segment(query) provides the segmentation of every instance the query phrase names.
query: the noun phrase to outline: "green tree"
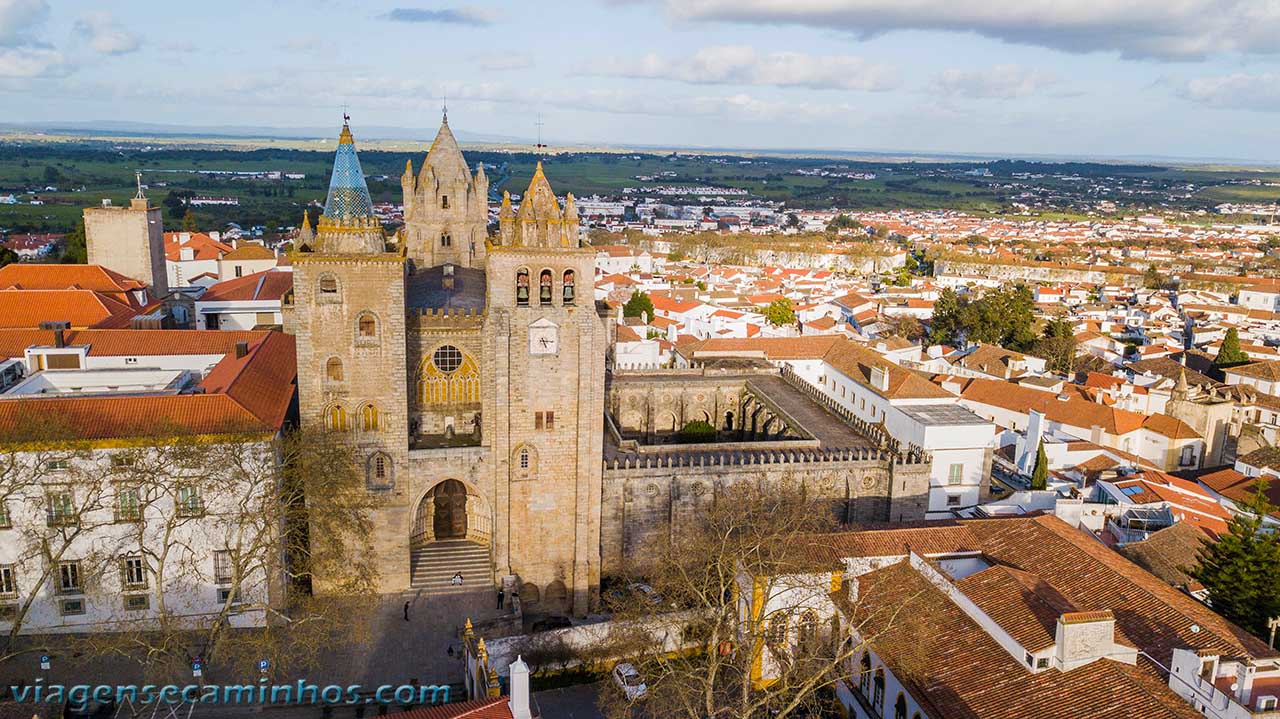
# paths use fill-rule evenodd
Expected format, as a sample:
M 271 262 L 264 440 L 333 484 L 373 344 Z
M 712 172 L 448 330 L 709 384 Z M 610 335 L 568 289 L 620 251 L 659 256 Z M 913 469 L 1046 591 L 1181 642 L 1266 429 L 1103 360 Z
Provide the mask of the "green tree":
M 20 261 L 17 253 L 7 247 L 0 245 L 0 267 Z
M 1258 636 L 1263 636 L 1269 619 L 1280 615 L 1280 536 L 1264 528 L 1265 518 L 1277 509 L 1266 498 L 1267 480 L 1260 477 L 1245 501 L 1237 507 L 1240 511 L 1230 522 L 1228 530 L 1217 542 L 1205 543 L 1197 554 L 1198 565 L 1190 573 L 1206 587 L 1211 605 L 1215 611 Z
M 198 231 L 198 224 L 196 216 L 192 210 L 188 208 L 185 213 L 182 220 L 182 231 L 187 232 L 194 232 Z
M 844 229 L 858 229 L 863 227 L 862 223 L 852 218 L 848 215 L 842 213 L 833 218 L 828 224 L 826 228 L 828 232 L 834 233 Z
M 954 340 L 960 328 L 960 315 L 963 305 L 961 300 L 955 291 L 951 288 L 945 288 L 934 305 L 928 333 L 929 344 L 948 344 Z
M 1166 288 L 1169 283 L 1168 279 L 1154 264 L 1149 266 L 1144 273 L 1144 288 L 1157 290 Z
M 800 225 L 800 221 L 798 217 L 795 213 L 788 213 L 786 217 L 785 227 L 790 228 L 798 228 Z
M 654 308 L 651 300 L 646 293 L 636 290 L 625 304 L 623 310 L 624 317 L 640 317 L 642 314 L 651 320 L 654 315 Z
M 85 224 L 82 216 L 77 224 L 76 228 L 65 236 L 62 255 L 59 263 L 66 264 L 87 264 L 87 248 Z
M 43 177 L 45 185 L 56 185 L 62 181 L 63 176 L 57 168 L 53 166 L 46 166 L 44 169 Z
M 1043 490 L 1047 489 L 1048 474 L 1048 462 L 1043 440 L 1041 440 L 1038 446 L 1036 461 L 1033 468 L 1030 489 L 1035 490 Z
M 715 441 L 717 433 L 715 427 L 708 422 L 703 420 L 693 420 L 686 424 L 678 433 L 680 443 L 707 443 Z
M 1046 360 L 1046 367 L 1049 371 L 1070 375 L 1076 371 L 1078 346 L 1074 336 L 1074 328 L 1069 321 L 1062 319 L 1052 319 L 1045 325 L 1042 339 L 1035 343 L 1032 353 Z
M 772 301 L 765 309 L 763 314 L 766 320 L 775 327 L 794 324 L 796 321 L 796 316 L 790 300 L 784 297 Z
M 1247 354 L 1241 349 L 1238 331 L 1233 327 L 1228 329 L 1218 353 L 1213 362 L 1213 368 L 1226 368 L 1248 363 L 1250 360 Z

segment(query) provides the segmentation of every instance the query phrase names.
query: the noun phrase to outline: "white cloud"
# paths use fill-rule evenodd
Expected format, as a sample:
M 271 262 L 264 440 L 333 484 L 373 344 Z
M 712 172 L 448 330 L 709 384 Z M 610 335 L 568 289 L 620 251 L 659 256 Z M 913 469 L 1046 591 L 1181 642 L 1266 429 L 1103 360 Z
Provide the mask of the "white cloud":
M 1034 70 L 1010 63 L 976 70 L 946 69 L 935 79 L 933 87 L 939 93 L 949 97 L 959 97 L 975 99 L 1014 99 L 1030 96 L 1058 82 L 1057 78 L 1051 73 Z
M 49 13 L 49 4 L 44 0 L 0 0 L 0 46 L 18 46 L 39 44 L 31 33 L 44 22 Z
M 748 46 L 725 45 L 705 47 L 688 57 L 668 58 L 654 54 L 648 54 L 636 60 L 610 60 L 583 68 L 584 74 L 672 80 L 694 84 L 718 84 L 856 90 L 885 90 L 894 87 L 897 82 L 893 69 L 884 64 L 870 63 L 860 58 L 846 55 L 818 56 L 795 52 L 777 52 L 762 54 Z
M 20 47 L 16 48 L 0 48 L 0 80 L 25 80 L 65 76 L 71 72 L 72 66 L 60 52 L 50 48 Z
M 480 70 L 491 72 L 511 71 L 528 68 L 534 66 L 534 59 L 528 54 L 495 54 L 475 57 L 471 59 Z
M 846 31 L 865 38 L 897 30 L 929 30 L 973 33 L 1008 42 L 1046 47 L 1069 52 L 1115 51 L 1125 57 L 1193 60 L 1220 53 L 1274 54 L 1280 52 L 1280 3 L 1276 0 L 652 0 L 663 4 L 675 19 L 737 22 L 767 25 L 789 24 Z
M 412 23 L 434 23 L 479 26 L 486 26 L 494 23 L 495 17 L 491 11 L 481 8 L 467 6 L 456 8 L 428 9 L 416 8 L 394 8 L 383 16 L 387 20 Z
M 114 20 L 110 13 L 103 11 L 84 16 L 75 23 L 74 30 L 92 49 L 99 53 L 109 55 L 121 55 L 136 51 L 141 45 L 139 38 Z
M 1178 87 L 1178 93 L 1186 99 L 1208 106 L 1229 109 L 1239 109 L 1263 111 L 1280 111 L 1280 73 L 1247 74 L 1237 73 L 1228 75 L 1196 78 L 1185 82 Z

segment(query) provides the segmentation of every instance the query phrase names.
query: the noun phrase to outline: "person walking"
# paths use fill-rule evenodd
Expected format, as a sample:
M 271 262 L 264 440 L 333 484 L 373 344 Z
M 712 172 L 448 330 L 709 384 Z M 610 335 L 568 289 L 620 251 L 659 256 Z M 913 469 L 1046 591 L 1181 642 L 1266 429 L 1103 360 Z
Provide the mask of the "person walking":
M 406 622 L 410 621 L 409 614 L 409 610 L 411 602 L 406 600 L 403 607 L 403 615 Z
M 499 588 L 497 592 L 497 609 L 503 609 L 504 607 L 505 593 L 503 589 Z

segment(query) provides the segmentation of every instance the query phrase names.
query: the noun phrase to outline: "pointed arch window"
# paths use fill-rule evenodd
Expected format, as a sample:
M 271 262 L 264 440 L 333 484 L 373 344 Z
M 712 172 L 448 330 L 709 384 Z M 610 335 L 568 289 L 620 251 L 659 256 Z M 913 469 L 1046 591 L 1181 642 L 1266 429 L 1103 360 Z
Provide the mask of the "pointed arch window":
M 858 685 L 860 693 L 865 697 L 870 697 L 872 670 L 871 656 L 869 652 L 864 652 L 861 659 L 860 664 L 858 680 Z
M 894 706 L 894 719 L 907 719 L 907 704 L 904 694 L 900 692 L 897 696 Z
M 361 430 L 365 432 L 374 432 L 380 429 L 378 409 L 372 404 L 366 404 L 361 409 L 360 417 L 361 423 Z
M 421 405 L 460 404 L 473 404 L 480 401 L 480 375 L 478 365 L 472 357 L 454 345 L 440 345 L 420 367 L 418 393 Z
M 366 480 L 367 488 L 378 490 L 390 489 L 394 484 L 394 464 L 390 456 L 383 452 L 376 452 L 368 458 L 366 466 Z
M 529 304 L 530 293 L 529 280 L 529 272 L 525 269 L 518 269 L 516 275 L 516 299 L 517 305 L 526 306 Z
M 552 286 L 553 282 L 551 270 L 545 268 L 540 274 L 540 304 L 544 305 L 548 305 L 552 304 Z
M 563 273 L 562 294 L 563 304 L 568 305 L 573 305 L 575 301 L 575 272 L 570 268 Z
M 327 429 L 331 431 L 346 431 L 348 428 L 346 410 L 340 405 L 332 405 L 327 412 L 325 421 Z
M 882 669 L 878 669 L 875 674 L 873 682 L 873 686 L 872 707 L 878 716 L 883 716 L 884 710 L 885 677 Z
M 452 239 L 449 233 L 442 234 L 440 243 L 442 247 L 452 247 Z
M 331 382 L 344 382 L 344 369 L 342 360 L 337 357 L 330 357 L 326 364 L 326 377 Z
M 817 644 L 818 632 L 818 621 L 817 614 L 812 610 L 807 610 L 802 615 L 798 623 L 797 633 L 798 637 L 798 645 L 801 651 L 808 653 L 816 652 L 818 648 Z

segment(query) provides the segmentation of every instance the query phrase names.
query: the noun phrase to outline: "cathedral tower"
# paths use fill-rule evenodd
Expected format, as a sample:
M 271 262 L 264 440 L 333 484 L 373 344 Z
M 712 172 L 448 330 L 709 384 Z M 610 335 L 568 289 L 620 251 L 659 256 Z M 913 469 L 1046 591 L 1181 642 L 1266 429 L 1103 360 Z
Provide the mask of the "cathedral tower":
M 402 181 L 405 225 L 404 234 L 408 256 L 421 267 L 433 267 L 450 263 L 466 268 L 482 268 L 486 252 L 485 244 L 488 219 L 488 181 L 481 162 L 472 176 L 449 126 L 446 114 L 436 137 L 430 148 L 418 173 L 414 174 L 411 161 L 407 162 Z
M 392 496 L 403 490 L 398 483 L 407 464 L 407 424 L 405 318 L 405 260 L 401 252 L 388 252 L 380 221 L 373 215 L 372 204 L 349 127 L 344 122 L 335 156 L 333 173 L 325 207 L 307 251 L 302 245 L 292 254 L 300 409 L 302 421 L 354 439 L 370 490 Z
M 559 606 L 580 615 L 588 611 L 600 579 L 600 518 L 606 329 L 593 301 L 594 251 L 580 242 L 573 196 L 568 195 L 562 211 L 539 163 L 518 210 L 513 213 L 509 196 L 504 197 L 500 215 L 500 242 L 489 247 L 486 277 L 488 320 L 484 338 L 489 346 L 491 387 L 483 414 L 492 451 L 499 506 L 509 509 L 497 529 L 499 571 L 518 574 L 523 584 L 522 598 L 539 592 L 543 606 Z

